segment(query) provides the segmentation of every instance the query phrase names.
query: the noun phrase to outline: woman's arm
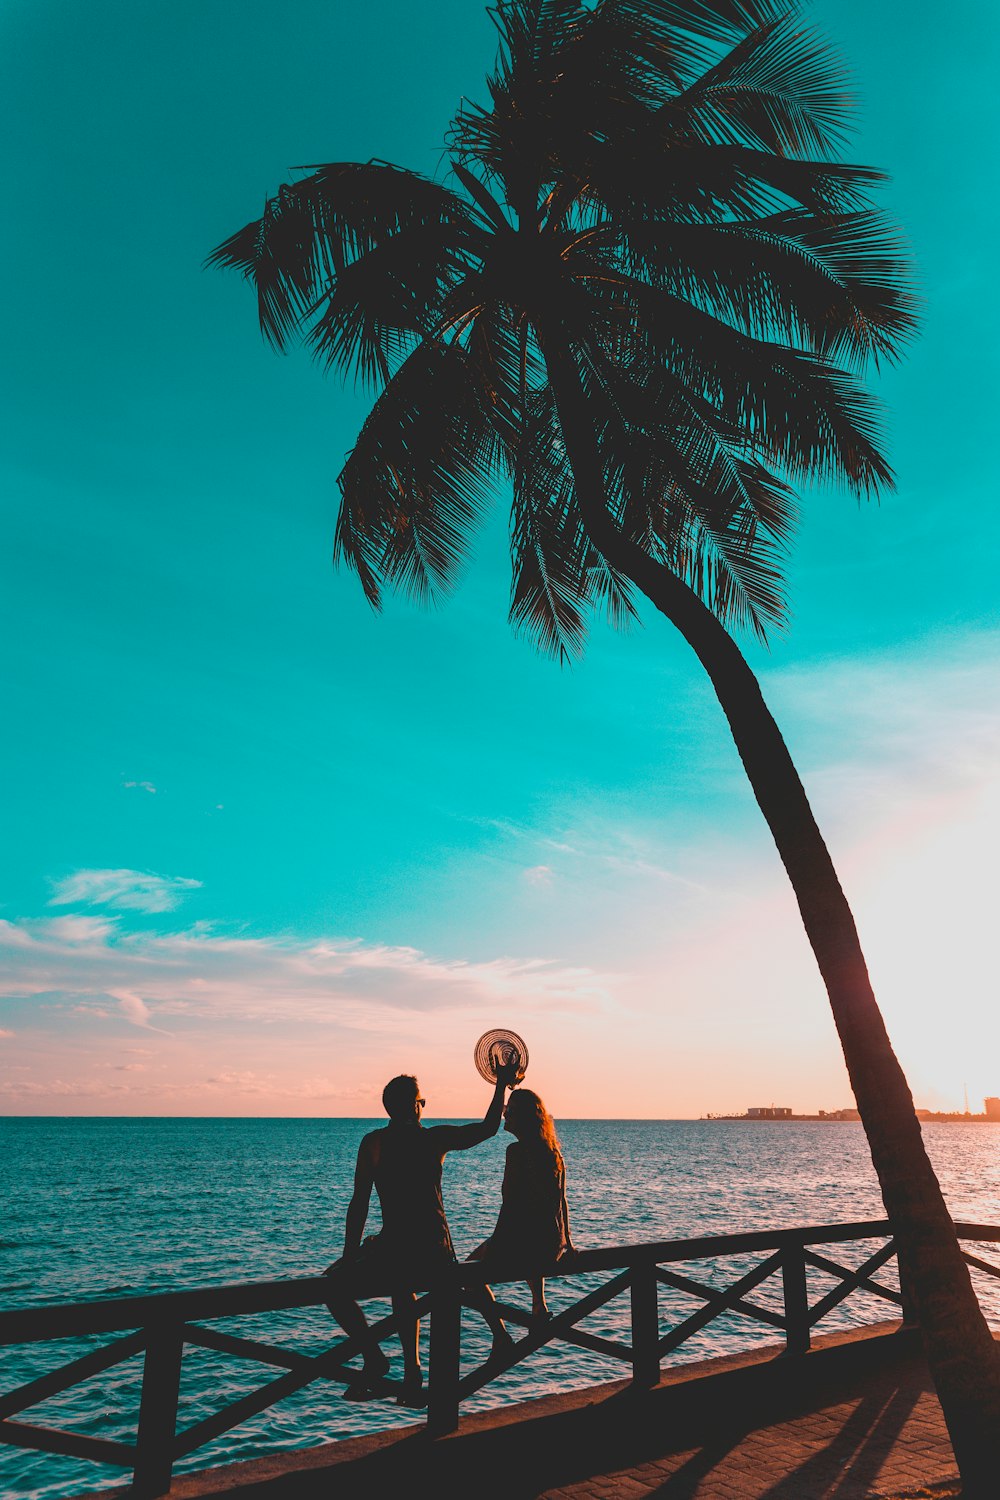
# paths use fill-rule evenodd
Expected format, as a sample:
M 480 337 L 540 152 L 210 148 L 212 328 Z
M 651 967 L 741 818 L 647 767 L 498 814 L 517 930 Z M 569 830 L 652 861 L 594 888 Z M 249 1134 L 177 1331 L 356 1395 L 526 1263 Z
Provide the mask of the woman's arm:
M 565 1186 L 565 1173 L 563 1172 L 560 1183 L 560 1207 L 559 1211 L 561 1220 L 564 1245 L 562 1255 L 572 1255 L 577 1253 L 576 1248 L 572 1243 Z

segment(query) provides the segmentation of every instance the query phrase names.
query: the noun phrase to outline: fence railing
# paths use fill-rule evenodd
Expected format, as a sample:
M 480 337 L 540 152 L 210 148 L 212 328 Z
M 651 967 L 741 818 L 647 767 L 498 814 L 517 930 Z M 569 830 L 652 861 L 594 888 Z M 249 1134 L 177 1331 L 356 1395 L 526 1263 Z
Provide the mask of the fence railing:
M 132 1469 L 134 1495 L 153 1498 L 168 1491 L 174 1463 L 314 1381 L 352 1383 L 359 1375 L 348 1363 L 362 1353 L 360 1343 L 343 1337 L 317 1355 L 237 1335 L 204 1325 L 234 1317 L 312 1307 L 326 1302 L 330 1286 L 322 1276 L 0 1312 L 0 1346 L 115 1334 L 124 1335 L 0 1396 L 0 1442 Z M 613 1273 L 538 1327 L 524 1309 L 501 1300 L 498 1307 L 507 1321 L 528 1331 L 503 1355 L 462 1374 L 462 1295 L 487 1279 L 483 1267 L 466 1262 L 417 1300 L 417 1316 L 430 1315 L 430 1351 L 426 1398 L 428 1430 L 439 1435 L 456 1430 L 461 1402 L 548 1343 L 573 1344 L 629 1367 L 634 1384 L 649 1388 L 659 1381 L 660 1362 L 720 1317 L 736 1315 L 777 1330 L 789 1356 L 806 1353 L 814 1327 L 849 1296 L 862 1290 L 896 1306 L 910 1322 L 903 1292 L 874 1278 L 897 1254 L 888 1223 L 884 1220 L 755 1232 L 587 1250 L 550 1273 L 559 1280 Z M 140 1353 L 145 1356 L 135 1442 L 125 1442 L 11 1419 Z M 207 1417 L 186 1426 L 177 1424 L 183 1351 L 193 1345 L 282 1370 L 278 1376 Z M 691 1262 L 721 1262 L 757 1254 L 764 1257 L 723 1288 L 670 1268 Z M 606 1337 L 579 1326 L 586 1317 L 628 1293 L 630 1342 Z M 701 1305 L 665 1329 L 659 1287 L 688 1295 Z M 882 1239 L 859 1265 L 846 1266 L 817 1248 Z M 960 1240 L 1000 1244 L 999 1227 L 963 1223 L 956 1225 Z M 825 1294 L 810 1301 L 809 1268 L 835 1282 Z M 1000 1279 L 1000 1267 L 964 1250 L 964 1259 L 983 1274 Z M 781 1290 L 770 1306 L 749 1299 L 773 1277 Z M 383 1342 L 397 1331 L 391 1315 L 372 1325 L 373 1338 Z M 386 1379 L 377 1385 L 381 1395 L 405 1397 L 401 1383 Z M 387 1289 L 373 1286 L 363 1297 L 387 1297 Z M 492 1284 L 524 1278 L 492 1276 Z

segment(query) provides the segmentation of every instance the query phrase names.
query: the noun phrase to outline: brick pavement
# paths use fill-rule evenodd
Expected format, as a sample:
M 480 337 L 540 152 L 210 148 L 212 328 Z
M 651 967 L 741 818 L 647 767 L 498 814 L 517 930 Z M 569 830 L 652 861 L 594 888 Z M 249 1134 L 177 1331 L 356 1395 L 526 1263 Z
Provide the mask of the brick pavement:
M 222 1494 L 247 1500 L 385 1500 L 409 1494 L 441 1500 L 771 1500 L 864 1500 L 940 1484 L 956 1471 L 942 1416 L 915 1338 L 881 1325 L 881 1338 L 860 1333 L 823 1339 L 815 1352 L 788 1360 L 771 1351 L 673 1369 L 653 1391 L 636 1392 L 624 1381 L 465 1417 L 458 1434 L 432 1443 L 420 1429 L 403 1429 L 176 1478 L 170 1500 L 193 1500 Z M 122 1497 L 121 1487 L 102 1494 Z
M 654 1459 L 534 1492 L 543 1500 L 636 1500 L 659 1497 L 671 1500 L 864 1500 L 873 1495 L 895 1493 L 945 1479 L 954 1473 L 954 1461 L 936 1397 L 907 1371 L 881 1371 L 862 1392 L 855 1386 L 822 1394 L 818 1408 L 794 1413 L 770 1422 L 755 1411 L 751 1427 L 747 1415 L 733 1410 L 714 1420 L 710 1430 L 698 1433 L 700 1442 L 664 1444 L 671 1450 Z

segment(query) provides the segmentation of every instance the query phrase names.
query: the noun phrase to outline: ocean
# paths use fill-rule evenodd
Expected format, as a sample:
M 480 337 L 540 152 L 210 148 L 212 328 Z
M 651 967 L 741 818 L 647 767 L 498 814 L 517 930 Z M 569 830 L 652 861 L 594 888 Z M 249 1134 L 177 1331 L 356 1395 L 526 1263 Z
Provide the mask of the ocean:
M 4 1119 L 0 1155 L 0 1307 L 6 1308 L 315 1274 L 339 1255 L 358 1142 L 377 1121 L 336 1119 L 51 1119 Z M 882 1217 L 883 1212 L 861 1125 L 846 1123 L 753 1124 L 698 1121 L 565 1121 L 558 1124 L 566 1160 L 572 1234 L 578 1248 Z M 182 1461 L 179 1472 L 421 1419 L 388 1403 L 344 1403 L 337 1385 L 314 1384 Z M 931 1124 L 923 1129 L 954 1218 L 1000 1225 L 1000 1124 Z M 448 1156 L 443 1180 L 446 1208 L 460 1257 L 486 1238 L 495 1222 L 506 1143 L 503 1134 L 472 1151 Z M 131 1441 L 141 1372 L 140 1357 L 32 1410 L 23 1419 Z M 566 1345 L 543 1349 L 464 1405 L 465 1410 L 621 1377 L 627 1368 Z M 54 1500 L 127 1479 L 118 1469 L 0 1446 L 0 1494 L 7 1500 Z M 273 1370 L 191 1348 L 185 1353 L 180 1420 L 185 1426 L 265 1381 Z M 315 1353 L 331 1340 L 331 1319 L 321 1308 L 219 1324 L 252 1337 Z M 674 1355 L 673 1362 L 704 1358 L 775 1339 L 774 1331 L 735 1316 L 713 1323 Z M 0 1391 L 10 1389 L 82 1353 L 92 1343 L 78 1342 L 0 1350 Z M 892 1314 L 886 1302 L 863 1294 L 839 1307 L 824 1328 L 869 1321 Z M 628 1297 L 609 1304 L 583 1326 L 609 1337 L 627 1337 Z M 466 1312 L 462 1345 L 470 1363 L 484 1357 L 489 1343 L 480 1319 Z M 594 1278 L 550 1282 L 549 1300 L 554 1309 L 575 1298 Z M 977 1280 L 989 1320 L 1000 1328 L 1000 1281 Z M 664 1324 L 699 1305 L 677 1293 L 661 1296 Z M 723 1284 L 754 1263 L 752 1258 L 719 1268 Z M 833 1257 L 860 1261 L 861 1250 L 850 1245 Z M 704 1264 L 688 1273 L 713 1280 Z M 524 1289 L 511 1287 L 503 1295 L 516 1301 Z

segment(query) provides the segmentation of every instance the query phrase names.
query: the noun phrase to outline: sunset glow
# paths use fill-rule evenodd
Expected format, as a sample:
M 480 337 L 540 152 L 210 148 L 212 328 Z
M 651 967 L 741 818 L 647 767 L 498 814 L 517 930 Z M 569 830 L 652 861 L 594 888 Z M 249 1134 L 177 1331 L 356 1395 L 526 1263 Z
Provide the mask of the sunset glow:
M 808 1113 L 852 1104 L 828 1005 L 783 872 L 707 684 L 683 644 L 651 610 L 631 636 L 596 628 L 584 663 L 562 671 L 509 635 L 508 543 L 500 505 L 462 589 L 443 610 L 423 613 L 396 601 L 374 617 L 352 577 L 330 571 L 336 472 L 363 419 L 365 397 L 261 346 L 243 287 L 202 272 L 202 257 L 301 161 L 380 157 L 434 173 L 441 126 L 493 55 L 491 24 L 478 6 L 295 5 L 276 30 L 269 6 L 61 7 L 39 0 L 8 12 L 4 92 L 27 129 L 8 165 L 21 226 L 9 243 L 11 381 L 3 458 L 6 540 L 3 780 L 6 791 L 0 895 L 0 1114 L 377 1115 L 382 1084 L 397 1071 L 418 1073 L 431 1117 L 480 1114 L 487 1091 L 471 1065 L 475 1038 L 491 1026 L 511 1026 L 528 1040 L 532 1082 L 557 1116 L 677 1118 L 774 1102 Z M 912 236 L 924 286 L 926 329 L 903 367 L 880 376 L 898 493 L 863 511 L 839 493 L 809 493 L 790 577 L 791 625 L 769 650 L 746 648 L 792 750 L 855 912 L 880 1003 L 919 1106 L 954 1110 L 1000 1092 L 994 857 L 1000 840 L 1000 630 L 997 626 L 991 372 L 996 307 L 983 296 L 995 209 L 976 190 L 983 165 L 956 144 L 986 138 L 987 59 L 952 32 L 899 23 L 903 8 L 825 1 L 809 10 L 853 65 L 863 103 L 850 159 L 886 165 L 895 180 L 884 201 Z M 961 73 L 945 119 L 925 102 Z M 57 105 L 42 113 L 39 79 L 62 79 Z

